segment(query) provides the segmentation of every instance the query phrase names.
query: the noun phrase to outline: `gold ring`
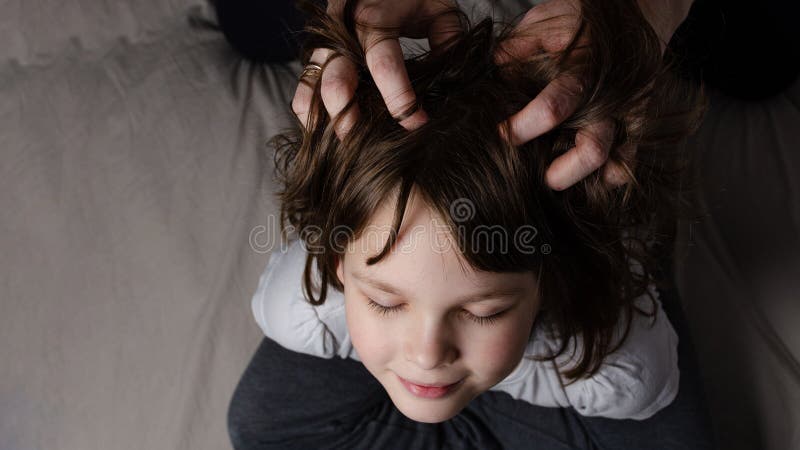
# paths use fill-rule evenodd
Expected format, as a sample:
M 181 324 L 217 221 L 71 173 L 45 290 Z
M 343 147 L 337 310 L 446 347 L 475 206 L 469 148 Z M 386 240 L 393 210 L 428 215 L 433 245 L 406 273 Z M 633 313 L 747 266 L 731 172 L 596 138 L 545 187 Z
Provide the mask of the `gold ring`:
M 315 79 L 319 79 L 321 73 L 323 68 L 319 65 L 314 63 L 308 63 L 304 68 L 300 76 L 299 75 L 299 80 L 302 80 L 306 77 L 310 77 Z

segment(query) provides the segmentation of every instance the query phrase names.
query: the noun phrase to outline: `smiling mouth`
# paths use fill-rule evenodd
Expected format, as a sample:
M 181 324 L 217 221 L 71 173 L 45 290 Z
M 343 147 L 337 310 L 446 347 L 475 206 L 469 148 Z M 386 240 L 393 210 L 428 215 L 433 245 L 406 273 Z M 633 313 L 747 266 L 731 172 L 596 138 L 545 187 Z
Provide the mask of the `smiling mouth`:
M 415 384 L 403 378 L 398 375 L 398 378 L 407 390 L 412 394 L 418 397 L 427 398 L 440 398 L 452 392 L 459 387 L 463 379 L 463 378 L 457 382 L 443 386 L 430 386 Z

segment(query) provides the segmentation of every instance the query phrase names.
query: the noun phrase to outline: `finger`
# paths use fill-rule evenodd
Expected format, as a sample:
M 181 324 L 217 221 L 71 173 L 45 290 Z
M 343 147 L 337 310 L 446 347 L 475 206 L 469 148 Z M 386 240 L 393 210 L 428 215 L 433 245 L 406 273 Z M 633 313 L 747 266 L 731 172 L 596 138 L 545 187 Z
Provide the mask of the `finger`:
M 516 59 L 524 58 L 530 56 L 543 52 L 541 40 L 538 37 L 527 32 L 528 26 L 533 23 L 546 19 L 545 6 L 540 4 L 535 6 L 529 10 L 514 29 L 515 36 L 503 42 L 495 51 L 494 58 L 495 64 L 504 64 Z
M 354 96 L 358 83 L 357 68 L 353 62 L 340 55 L 336 55 L 328 63 L 323 71 L 321 81 L 321 96 L 326 109 L 332 121 L 337 120 L 339 115 Z M 341 141 L 356 122 L 359 115 L 358 105 L 354 103 L 338 121 L 335 131 Z
M 306 80 L 300 80 L 297 87 L 291 104 L 292 110 L 299 120 L 303 127 L 308 130 L 309 124 L 308 125 L 309 111 L 313 94 L 313 83 Z
M 603 169 L 603 175 L 604 181 L 608 186 L 613 187 L 621 186 L 632 181 L 631 176 L 636 166 L 635 156 L 637 148 L 633 143 L 628 143 L 619 147 L 617 151 L 622 162 L 610 160 L 607 161 Z M 627 166 L 631 173 L 629 174 L 623 166 L 623 161 Z
M 575 140 L 575 146 L 552 162 L 546 173 L 546 183 L 551 188 L 559 191 L 571 186 L 596 170 L 606 163 L 611 145 L 613 141 L 615 128 L 613 123 L 609 119 L 591 124 L 577 132 Z
M 440 15 L 434 20 L 431 23 L 427 33 L 429 43 L 432 50 L 444 47 L 452 40 L 454 40 L 465 31 L 457 15 L 448 13 Z
M 398 116 L 405 112 L 416 100 L 416 95 L 411 85 L 405 65 L 401 47 L 398 39 L 384 39 L 367 48 L 366 55 L 366 62 L 374 81 L 384 100 L 391 115 Z M 420 108 L 410 116 L 398 123 L 408 130 L 416 129 L 427 121 L 429 116 Z
M 553 80 L 527 105 L 520 111 L 512 116 L 507 120 L 511 133 L 511 143 L 515 146 L 525 143 L 553 129 L 573 113 L 579 104 L 583 90 L 583 83 L 573 76 L 565 74 Z M 501 129 L 501 136 L 505 133 Z
M 495 51 L 494 58 L 496 64 L 504 64 L 516 59 L 525 59 L 546 52 L 555 52 L 565 49 L 577 29 L 579 8 L 565 1 L 551 1 L 537 5 L 530 9 L 515 27 L 513 36 L 501 44 Z M 532 24 L 553 21 L 547 26 L 530 27 Z
M 291 106 L 293 111 L 300 121 L 304 128 L 308 129 L 310 123 L 308 123 L 311 104 L 315 87 L 319 81 L 318 77 L 304 77 L 298 84 Z M 333 51 L 329 49 L 318 48 L 313 51 L 311 56 L 309 62 L 322 66 Z

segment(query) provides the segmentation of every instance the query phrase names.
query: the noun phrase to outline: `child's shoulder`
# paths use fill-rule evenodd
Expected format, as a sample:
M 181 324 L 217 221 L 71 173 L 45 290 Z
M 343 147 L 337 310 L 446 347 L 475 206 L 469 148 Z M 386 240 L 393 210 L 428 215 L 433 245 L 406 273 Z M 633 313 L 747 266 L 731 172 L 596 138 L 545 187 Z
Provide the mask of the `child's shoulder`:
M 618 322 L 614 332 L 613 341 L 615 345 L 624 337 L 626 338 L 617 351 L 624 353 L 639 353 L 643 351 L 649 351 L 657 347 L 663 347 L 664 343 L 677 342 L 677 335 L 664 311 L 659 292 L 654 283 L 650 283 L 643 294 L 634 299 L 630 328 L 625 337 L 625 329 L 628 317 L 624 314 L 620 314 Z M 563 339 L 556 328 L 550 315 L 544 312 L 535 321 L 526 352 L 526 356 L 543 355 L 553 354 L 561 348 Z M 580 356 L 582 351 L 582 340 L 579 335 L 570 339 L 564 353 L 571 356 L 569 359 L 577 360 Z

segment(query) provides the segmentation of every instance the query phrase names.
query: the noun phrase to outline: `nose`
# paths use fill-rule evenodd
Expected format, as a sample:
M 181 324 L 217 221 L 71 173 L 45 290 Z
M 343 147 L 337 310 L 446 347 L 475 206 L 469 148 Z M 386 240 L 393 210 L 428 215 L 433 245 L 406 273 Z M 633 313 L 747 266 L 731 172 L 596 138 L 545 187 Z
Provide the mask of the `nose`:
M 425 323 L 418 321 L 417 325 L 409 327 L 406 331 L 404 346 L 405 358 L 423 370 L 431 370 L 452 364 L 458 357 L 458 350 L 453 340 L 453 333 L 444 324 L 435 322 Z

